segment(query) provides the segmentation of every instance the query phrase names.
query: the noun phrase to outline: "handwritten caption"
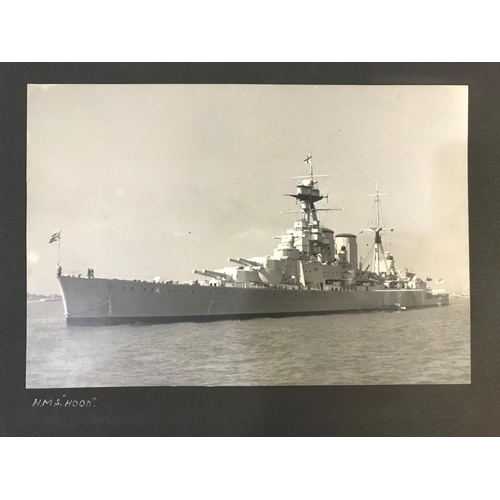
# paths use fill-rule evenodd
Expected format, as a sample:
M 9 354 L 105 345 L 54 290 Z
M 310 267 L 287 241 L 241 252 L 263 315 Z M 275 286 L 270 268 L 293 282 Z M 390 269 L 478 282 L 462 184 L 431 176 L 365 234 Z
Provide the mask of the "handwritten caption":
M 90 399 L 68 399 L 64 393 L 61 398 L 53 399 L 49 399 L 35 398 L 33 402 L 32 407 L 63 407 L 82 408 L 86 408 L 95 407 L 97 400 L 95 396 Z

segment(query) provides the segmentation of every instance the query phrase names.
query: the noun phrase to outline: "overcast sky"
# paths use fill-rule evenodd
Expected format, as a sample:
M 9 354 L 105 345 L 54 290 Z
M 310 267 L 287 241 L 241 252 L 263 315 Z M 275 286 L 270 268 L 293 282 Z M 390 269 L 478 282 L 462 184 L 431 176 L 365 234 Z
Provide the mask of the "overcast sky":
M 336 232 L 358 233 L 368 222 L 373 200 L 364 195 L 373 192 L 377 179 L 380 191 L 389 194 L 381 199 L 389 225 L 396 227 L 384 244 L 395 256 L 396 269 L 408 267 L 425 276 L 443 279 L 448 290 L 468 289 L 467 128 L 468 88 L 464 86 L 311 86 L 231 85 L 28 85 L 28 291 L 34 293 L 60 293 L 55 278 L 58 244 L 47 244 L 51 234 L 62 228 L 61 261 L 64 271 L 94 268 L 97 277 L 102 274 L 139 277 L 157 276 L 177 280 L 193 279 L 192 268 L 216 269 L 228 265 L 227 258 L 270 255 L 278 242 L 271 237 L 283 234 L 299 214 L 279 214 L 294 207 L 294 199 L 282 195 L 296 192 L 291 177 L 309 172 L 303 160 L 312 150 L 315 172 L 331 176 L 320 181 L 320 188 L 331 202 L 320 202 L 317 207 L 342 207 L 347 210 L 321 213 L 326 225 Z M 365 256 L 372 241 L 365 234 L 358 236 L 359 254 Z

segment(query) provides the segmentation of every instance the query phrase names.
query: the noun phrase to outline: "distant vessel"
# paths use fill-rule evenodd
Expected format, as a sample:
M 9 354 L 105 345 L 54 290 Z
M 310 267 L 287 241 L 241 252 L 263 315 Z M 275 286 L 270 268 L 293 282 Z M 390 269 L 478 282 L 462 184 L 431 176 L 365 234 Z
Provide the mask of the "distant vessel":
M 312 154 L 304 160 L 309 166 L 309 175 L 297 177 L 296 194 L 288 194 L 300 203 L 300 217 L 284 235 L 274 237 L 280 241 L 272 256 L 227 259 L 236 265 L 211 271 L 206 269 L 192 271 L 205 279 L 183 283 L 161 280 L 134 280 L 94 278 L 93 270 L 87 277 L 64 275 L 59 267 L 57 277 L 63 296 L 67 325 L 104 325 L 139 322 L 156 323 L 187 321 L 206 321 L 260 317 L 274 317 L 382 310 L 402 310 L 449 304 L 448 293 L 433 294 L 425 281 L 409 270 L 396 271 L 393 255 L 383 249 L 382 234 L 389 229 L 381 213 L 378 187 L 374 195 L 374 207 L 367 230 L 374 234 L 373 246 L 364 261 L 358 263 L 357 236 L 349 233 L 334 234 L 333 230 L 321 226 L 318 216 L 319 209 L 316 204 L 325 198 L 320 192 L 313 171 Z M 365 267 L 366 261 L 372 253 L 372 262 Z

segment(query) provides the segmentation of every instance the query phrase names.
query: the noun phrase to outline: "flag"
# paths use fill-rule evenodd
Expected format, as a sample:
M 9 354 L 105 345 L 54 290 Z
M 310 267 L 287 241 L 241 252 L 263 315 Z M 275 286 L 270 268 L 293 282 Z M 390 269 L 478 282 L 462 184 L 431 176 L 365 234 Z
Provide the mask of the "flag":
M 432 281 L 432 277 L 428 277 L 427 276 L 426 281 Z
M 438 284 L 441 284 L 444 280 L 443 279 L 439 279 L 435 282 Z
M 50 238 L 49 243 L 52 243 L 57 241 L 60 240 L 61 231 L 58 232 L 53 234 Z

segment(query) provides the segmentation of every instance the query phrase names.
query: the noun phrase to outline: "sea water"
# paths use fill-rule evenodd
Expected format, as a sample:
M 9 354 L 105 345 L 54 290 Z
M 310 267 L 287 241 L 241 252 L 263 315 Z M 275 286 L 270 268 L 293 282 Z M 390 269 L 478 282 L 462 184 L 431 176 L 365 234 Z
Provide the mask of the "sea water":
M 319 316 L 220 321 L 209 323 L 180 323 L 157 325 L 126 325 L 95 327 L 66 327 L 62 302 L 27 302 L 27 360 L 26 388 L 110 387 L 143 386 L 254 386 L 411 384 L 469 384 L 471 379 L 470 364 L 470 318 L 468 298 L 452 298 L 449 306 L 393 312 L 346 313 Z

